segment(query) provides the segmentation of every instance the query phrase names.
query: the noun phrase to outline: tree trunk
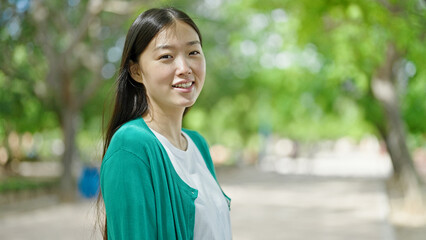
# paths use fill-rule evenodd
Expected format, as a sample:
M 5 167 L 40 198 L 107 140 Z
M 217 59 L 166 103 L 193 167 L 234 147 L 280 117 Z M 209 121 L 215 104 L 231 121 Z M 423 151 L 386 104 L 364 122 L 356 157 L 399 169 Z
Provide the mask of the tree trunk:
M 71 109 L 64 109 L 62 113 L 62 129 L 64 138 L 64 152 L 62 158 L 62 166 L 63 168 L 61 178 L 60 199 L 63 201 L 71 201 L 75 200 L 76 196 L 76 186 L 75 181 L 72 175 L 73 160 L 76 147 L 75 145 L 76 131 L 76 118 L 77 114 Z
M 8 125 L 6 122 L 4 125 L 5 137 L 2 144 L 3 146 L 6 150 L 8 156 L 6 162 L 3 166 L 3 173 L 7 176 L 16 176 L 20 174 L 16 170 L 16 165 L 18 165 L 20 160 L 19 158 L 20 158 L 19 154 L 17 154 L 17 149 L 12 149 L 9 143 L 9 138 L 11 133 L 12 133 L 11 129 Z
M 403 121 L 400 113 L 398 93 L 396 86 L 396 80 L 392 69 L 399 57 L 393 44 L 388 44 L 387 49 L 386 56 L 383 63 L 377 71 L 372 80 L 372 88 L 374 96 L 380 103 L 383 109 L 384 117 L 384 127 L 379 127 L 379 130 L 385 142 L 392 161 L 394 173 L 393 177 L 393 181 L 402 191 L 404 199 L 404 210 L 415 212 L 423 208 L 424 198 L 423 200 L 422 181 L 415 167 L 406 143 L 406 139 Z
M 71 76 L 68 72 L 67 63 L 65 59 L 62 59 L 61 66 L 62 70 L 61 79 L 62 77 L 61 86 L 61 92 L 60 99 L 62 107 L 60 114 L 61 124 L 63 133 L 64 145 L 64 152 L 62 158 L 62 165 L 63 169 L 61 178 L 60 199 L 65 202 L 74 201 L 76 197 L 76 185 L 72 173 L 73 162 L 76 150 L 76 143 L 75 141 L 77 129 L 76 122 L 79 110 L 80 109 L 76 109 L 76 104 L 75 104 L 77 96 L 73 94 L 72 81 Z

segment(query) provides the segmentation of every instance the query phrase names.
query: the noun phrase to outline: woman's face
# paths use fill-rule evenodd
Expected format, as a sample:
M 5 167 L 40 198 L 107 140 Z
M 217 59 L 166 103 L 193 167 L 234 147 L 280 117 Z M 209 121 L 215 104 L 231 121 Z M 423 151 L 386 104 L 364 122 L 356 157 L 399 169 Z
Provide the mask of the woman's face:
M 132 67 L 137 67 L 138 75 L 134 76 L 134 69 L 132 69 L 132 76 L 135 80 L 143 83 L 145 87 L 151 110 L 159 107 L 164 111 L 179 109 L 183 109 L 193 105 L 200 93 L 204 83 L 206 70 L 205 65 L 205 60 L 198 35 L 194 29 L 189 25 L 178 20 L 176 23 L 160 31 L 149 44 L 142 54 L 140 55 L 138 65 Z

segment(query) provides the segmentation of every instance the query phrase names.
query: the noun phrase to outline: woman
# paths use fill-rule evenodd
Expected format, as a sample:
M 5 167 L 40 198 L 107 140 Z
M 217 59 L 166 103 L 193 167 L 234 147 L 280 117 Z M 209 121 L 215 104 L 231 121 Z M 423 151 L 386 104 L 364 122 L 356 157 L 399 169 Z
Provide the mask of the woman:
M 114 110 L 106 134 L 101 172 L 101 193 L 105 204 L 106 216 L 104 239 L 231 239 L 229 211 L 230 200 L 223 192 L 217 182 L 208 146 L 202 136 L 193 131 L 182 129 L 182 118 L 187 109 L 194 104 L 202 89 L 205 78 L 205 60 L 202 49 L 202 41 L 200 33 L 196 25 L 185 13 L 173 8 L 151 9 L 139 15 L 130 28 L 126 38 L 118 80 Z

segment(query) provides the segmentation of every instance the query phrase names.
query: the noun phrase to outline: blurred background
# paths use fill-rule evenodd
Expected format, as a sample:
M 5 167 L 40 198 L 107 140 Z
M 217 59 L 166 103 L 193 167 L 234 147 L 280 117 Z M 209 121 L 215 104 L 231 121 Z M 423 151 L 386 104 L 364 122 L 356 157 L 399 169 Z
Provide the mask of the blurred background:
M 422 0 L 299 1 L 273 0 L 124 1 L 108 0 L 3 0 L 0 6 L 0 239 L 59 239 L 91 239 L 99 239 L 99 233 L 92 228 L 96 218 L 95 203 L 102 152 L 102 129 L 111 111 L 115 79 L 127 30 L 139 13 L 151 7 L 174 6 L 187 12 L 197 23 L 203 35 L 203 48 L 207 63 L 206 83 L 199 99 L 184 119 L 184 127 L 199 131 L 209 142 L 220 182 L 233 200 L 231 215 L 235 239 L 423 239 L 426 234 L 426 206 L 424 181 L 426 172 L 426 2 Z

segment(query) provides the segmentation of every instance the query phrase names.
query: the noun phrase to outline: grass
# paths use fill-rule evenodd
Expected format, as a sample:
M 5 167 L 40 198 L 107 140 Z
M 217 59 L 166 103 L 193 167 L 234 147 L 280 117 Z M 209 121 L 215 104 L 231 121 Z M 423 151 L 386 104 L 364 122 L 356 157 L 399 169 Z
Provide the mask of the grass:
M 39 178 L 17 177 L 7 177 L 9 178 L 2 179 L 0 182 L 0 193 L 15 192 L 25 190 L 33 190 L 43 188 L 48 188 L 55 187 L 59 184 L 59 179 L 57 178 Z

